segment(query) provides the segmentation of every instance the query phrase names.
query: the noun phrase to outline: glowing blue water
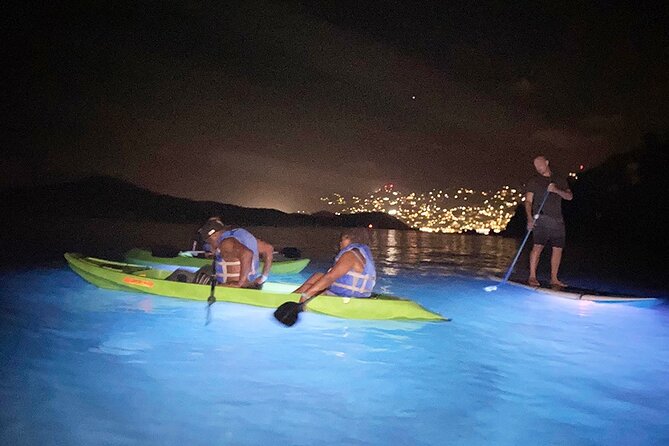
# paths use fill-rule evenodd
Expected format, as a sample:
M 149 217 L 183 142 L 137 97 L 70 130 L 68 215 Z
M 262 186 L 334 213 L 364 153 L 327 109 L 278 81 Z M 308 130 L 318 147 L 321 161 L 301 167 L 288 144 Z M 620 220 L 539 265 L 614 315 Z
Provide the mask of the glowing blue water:
M 0 276 L 0 444 L 245 445 L 528 445 L 650 445 L 669 444 L 669 306 L 641 307 L 573 301 L 508 287 L 488 294 L 482 288 L 491 283 L 461 276 L 438 275 L 432 264 L 419 275 L 381 260 L 385 273 L 380 289 L 412 298 L 431 309 L 453 318 L 453 322 L 436 324 L 352 321 L 305 313 L 292 329 L 274 323 L 271 310 L 219 302 L 214 306 L 212 323 L 204 327 L 205 309 L 202 303 L 97 289 L 63 267 L 6 273 Z

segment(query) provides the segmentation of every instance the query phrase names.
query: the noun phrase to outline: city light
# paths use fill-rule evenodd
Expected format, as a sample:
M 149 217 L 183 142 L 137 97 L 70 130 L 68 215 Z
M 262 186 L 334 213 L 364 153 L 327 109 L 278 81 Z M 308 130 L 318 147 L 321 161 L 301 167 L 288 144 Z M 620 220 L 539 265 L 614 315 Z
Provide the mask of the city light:
M 504 229 L 515 212 L 517 205 L 525 199 L 517 189 L 505 186 L 494 192 L 460 188 L 435 189 L 425 192 L 413 192 L 405 193 L 396 189 L 392 183 L 387 183 L 381 188 L 365 196 L 356 195 L 349 197 L 336 193 L 326 197 L 321 197 L 321 201 L 327 204 L 332 212 L 339 214 L 352 214 L 366 212 L 384 212 L 397 218 L 411 227 L 422 231 L 451 233 L 474 232 L 482 234 L 498 233 Z

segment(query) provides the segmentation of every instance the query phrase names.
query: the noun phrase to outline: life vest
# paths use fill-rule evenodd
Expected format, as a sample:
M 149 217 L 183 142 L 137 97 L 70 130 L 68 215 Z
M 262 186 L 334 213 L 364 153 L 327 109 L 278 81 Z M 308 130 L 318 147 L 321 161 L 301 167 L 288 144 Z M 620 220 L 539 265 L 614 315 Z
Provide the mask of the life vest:
M 338 279 L 329 287 L 329 291 L 339 296 L 348 297 L 370 297 L 376 281 L 376 273 L 375 266 L 370 249 L 367 245 L 356 243 L 352 243 L 340 251 L 335 258 L 335 263 L 340 259 L 342 255 L 350 251 L 363 261 L 364 268 L 362 273 L 358 273 L 352 269 Z
M 251 270 L 248 275 L 248 281 L 254 281 L 259 275 L 259 254 L 257 240 L 251 233 L 244 229 L 240 228 L 225 231 L 219 238 L 219 243 L 225 239 L 230 238 L 234 238 L 240 243 L 248 249 L 252 251 L 253 255 Z M 239 260 L 230 262 L 224 260 L 221 255 L 220 250 L 216 249 L 216 275 L 218 283 L 226 283 L 230 279 L 239 280 L 239 272 L 232 273 L 228 271 L 229 267 L 235 267 L 239 268 L 241 264 Z

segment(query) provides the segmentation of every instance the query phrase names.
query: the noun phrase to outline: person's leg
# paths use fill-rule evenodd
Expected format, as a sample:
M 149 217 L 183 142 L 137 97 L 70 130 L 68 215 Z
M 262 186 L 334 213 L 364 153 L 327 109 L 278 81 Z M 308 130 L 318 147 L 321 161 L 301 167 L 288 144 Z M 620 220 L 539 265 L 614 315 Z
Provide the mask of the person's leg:
M 565 283 L 561 282 L 558 278 L 559 267 L 561 262 L 563 248 L 559 247 L 552 247 L 551 264 L 551 277 L 550 284 L 556 286 L 565 287 L 566 285 Z
M 557 277 L 558 272 L 560 269 L 560 262 L 562 259 L 562 248 L 558 248 L 557 246 L 553 246 L 553 251 L 551 254 L 551 285 L 565 286 Z
M 539 286 L 540 284 L 536 277 L 536 273 L 539 260 L 542 251 L 545 245 L 534 244 L 532 248 L 530 255 L 530 262 L 529 269 L 530 267 L 530 272 L 528 280 L 528 284 L 531 286 Z
M 532 234 L 533 238 L 533 246 L 530 255 L 530 272 L 528 280 L 528 284 L 531 286 L 541 286 L 537 278 L 537 269 L 541 254 L 544 248 L 550 240 L 547 222 L 545 216 L 540 216 L 538 220 L 535 223 Z
M 299 288 L 294 291 L 294 293 L 301 293 L 305 291 L 317 282 L 324 274 L 320 272 L 316 272 L 305 281 Z
M 566 236 L 565 227 L 563 222 L 559 222 L 553 230 L 552 239 L 553 241 L 552 245 L 551 266 L 551 278 L 550 283 L 552 286 L 565 287 L 568 286 L 559 280 L 558 277 L 559 269 L 561 262 L 563 251 L 563 247 L 565 246 Z

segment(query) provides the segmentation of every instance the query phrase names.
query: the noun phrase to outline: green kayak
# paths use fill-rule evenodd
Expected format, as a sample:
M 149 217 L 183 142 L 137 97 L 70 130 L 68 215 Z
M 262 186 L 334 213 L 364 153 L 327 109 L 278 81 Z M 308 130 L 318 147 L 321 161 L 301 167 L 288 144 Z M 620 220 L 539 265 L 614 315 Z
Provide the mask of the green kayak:
M 206 301 L 210 293 L 210 286 L 165 280 L 171 271 L 139 265 L 104 260 L 66 252 L 65 257 L 71 269 L 89 282 L 103 288 L 117 290 L 140 292 L 170 297 Z M 336 317 L 352 319 L 383 320 L 396 320 L 445 321 L 449 319 L 430 311 L 413 301 L 385 295 L 362 299 L 337 297 L 324 295 L 314 299 L 308 305 L 308 310 Z M 296 284 L 287 284 L 267 282 L 262 290 L 216 287 L 216 300 L 272 308 L 276 308 L 283 303 L 289 301 L 298 302 L 300 295 L 291 292 L 296 288 Z
M 150 251 L 141 249 L 132 249 L 125 254 L 125 260 L 129 263 L 154 267 L 160 269 L 168 270 L 172 271 L 178 268 L 194 271 L 204 266 L 211 265 L 211 260 L 192 256 L 192 251 L 184 251 L 173 257 L 161 257 L 153 256 Z M 274 261 L 270 270 L 271 274 L 283 275 L 300 273 L 308 264 L 311 259 L 306 259 L 284 260 Z M 262 269 L 262 260 L 260 263 Z

